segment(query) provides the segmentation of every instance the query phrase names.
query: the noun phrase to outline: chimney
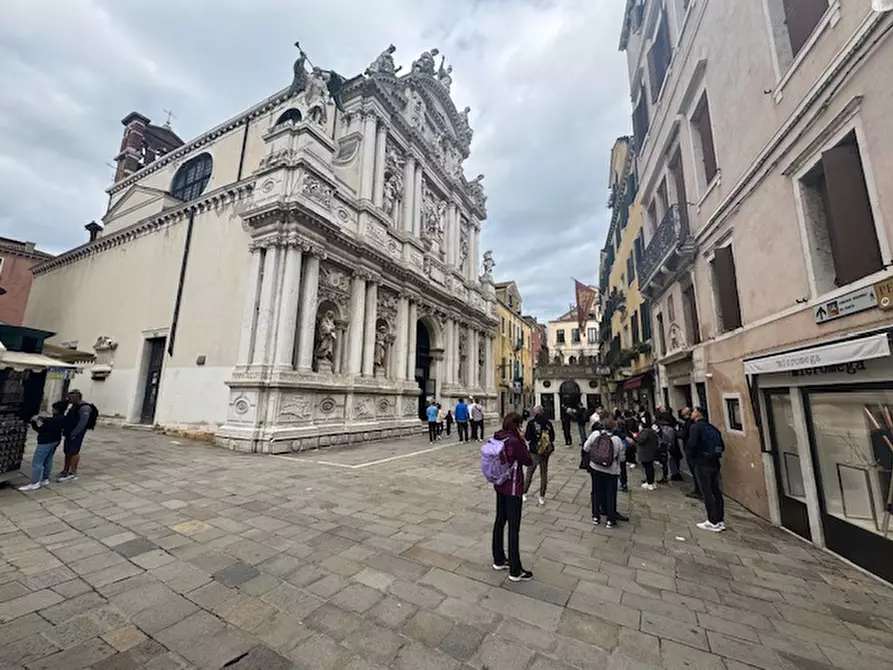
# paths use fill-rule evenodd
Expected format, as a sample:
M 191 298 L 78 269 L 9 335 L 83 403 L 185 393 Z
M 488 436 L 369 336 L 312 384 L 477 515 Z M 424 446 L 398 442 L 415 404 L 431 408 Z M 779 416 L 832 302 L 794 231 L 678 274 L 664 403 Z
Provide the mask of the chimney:
M 92 242 L 96 240 L 99 234 L 103 229 L 99 224 L 94 221 L 92 221 L 85 226 L 85 228 L 89 234 L 89 241 Z
M 26 241 L 24 244 L 24 252 L 27 254 L 33 254 L 35 250 L 36 246 L 36 242 L 32 242 Z
M 125 128 L 119 153 L 115 158 L 117 165 L 115 178 L 116 182 L 139 170 L 143 166 L 142 155 L 145 139 L 145 131 L 151 120 L 137 112 L 132 112 L 121 121 Z

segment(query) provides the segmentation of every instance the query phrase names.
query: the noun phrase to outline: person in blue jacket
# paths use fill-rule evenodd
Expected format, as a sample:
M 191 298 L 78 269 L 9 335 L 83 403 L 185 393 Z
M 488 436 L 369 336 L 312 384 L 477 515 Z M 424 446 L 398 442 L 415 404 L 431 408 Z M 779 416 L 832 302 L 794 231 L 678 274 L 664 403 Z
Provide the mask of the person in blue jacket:
M 434 399 L 431 399 L 426 409 L 426 415 L 428 424 L 429 440 L 433 445 L 437 438 L 438 414 L 438 408 Z
M 461 442 L 469 442 L 469 410 L 464 398 L 460 398 L 455 408 L 455 418 L 457 425 L 457 430 L 460 443 Z

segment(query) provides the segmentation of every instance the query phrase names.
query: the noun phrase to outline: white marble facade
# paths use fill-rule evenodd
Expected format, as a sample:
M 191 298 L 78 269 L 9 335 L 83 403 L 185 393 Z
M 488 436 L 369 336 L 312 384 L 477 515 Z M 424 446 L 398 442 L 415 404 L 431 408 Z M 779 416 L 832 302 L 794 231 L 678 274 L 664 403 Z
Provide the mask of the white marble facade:
M 250 237 L 249 283 L 226 420 L 217 432 L 217 441 L 236 449 L 279 452 L 386 437 L 419 430 L 420 397 L 431 394 L 447 404 L 470 393 L 495 408 L 491 371 L 494 294 L 489 265 L 479 275 L 479 237 L 486 210 L 481 178 L 467 182 L 461 169 L 472 137 L 467 110 L 457 111 L 449 95 L 449 72 L 434 69 L 434 53 L 424 52 L 405 75 L 397 77 L 390 48 L 371 64 L 366 75 L 345 82 L 342 112 L 328 99 L 324 115 L 313 109 L 319 94 L 311 86 L 281 104 L 281 114 L 264 135 L 267 151 L 255 173 L 254 189 L 239 214 Z M 429 352 L 418 357 L 417 345 Z

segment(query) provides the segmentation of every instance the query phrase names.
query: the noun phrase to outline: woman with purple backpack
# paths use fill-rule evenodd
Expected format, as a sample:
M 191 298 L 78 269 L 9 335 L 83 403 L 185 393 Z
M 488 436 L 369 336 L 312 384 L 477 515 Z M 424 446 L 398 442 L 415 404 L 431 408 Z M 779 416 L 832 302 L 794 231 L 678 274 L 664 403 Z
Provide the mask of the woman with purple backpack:
M 496 514 L 492 538 L 493 568 L 497 570 L 509 570 L 509 579 L 514 582 L 529 581 L 533 576 L 531 572 L 523 569 L 521 562 L 519 539 L 524 481 L 522 466 L 531 466 L 533 462 L 521 432 L 522 418 L 517 412 L 510 412 L 504 417 L 502 427 L 482 449 L 482 469 L 487 479 L 493 483 L 496 494 Z M 508 558 L 505 553 L 504 532 L 508 524 Z

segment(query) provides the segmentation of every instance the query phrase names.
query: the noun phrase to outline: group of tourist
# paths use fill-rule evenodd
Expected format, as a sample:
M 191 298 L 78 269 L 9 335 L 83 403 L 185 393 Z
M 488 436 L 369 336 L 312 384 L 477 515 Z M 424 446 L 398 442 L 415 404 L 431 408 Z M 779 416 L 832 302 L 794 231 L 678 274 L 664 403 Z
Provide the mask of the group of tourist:
M 50 484 L 53 460 L 58 447 L 63 441 L 64 465 L 57 479 L 61 484 L 78 480 L 78 468 L 82 444 L 87 430 L 94 429 L 96 422 L 97 412 L 94 405 L 84 402 L 81 391 L 73 390 L 67 394 L 67 400 L 56 401 L 51 407 L 52 415 L 47 417 L 35 417 L 29 422 L 37 434 L 37 444 L 32 461 L 32 482 L 17 489 L 24 492 L 34 491 Z
M 615 528 L 618 522 L 630 520 L 617 509 L 617 491 L 628 491 L 628 468 L 640 463 L 644 474 L 642 489 L 653 492 L 657 484 L 684 480 L 679 466 L 684 457 L 693 476 L 695 489 L 686 496 L 704 499 L 708 519 L 696 525 L 701 530 L 715 532 L 725 531 L 723 497 L 720 480 L 720 471 L 724 445 L 720 431 L 707 421 L 703 410 L 684 408 L 677 419 L 669 408 L 658 407 L 654 418 L 645 410 L 608 413 L 599 407 L 584 418 L 586 428 L 581 433 L 581 458 L 579 467 L 589 473 L 591 480 L 591 512 L 593 524 L 600 525 L 603 518 L 607 529 Z M 482 449 L 482 472 L 496 489 L 497 507 L 492 539 L 493 569 L 508 570 L 510 581 L 527 581 L 534 576 L 522 567 L 519 545 L 521 511 L 536 472 L 540 472 L 539 505 L 545 505 L 550 457 L 555 449 L 555 430 L 542 406 L 537 406 L 523 431 L 523 416 L 513 411 L 503 418 L 502 427 Z M 662 478 L 656 481 L 655 464 L 661 465 Z M 508 525 L 508 551 L 506 555 L 504 533 Z M 565 428 L 565 443 L 571 442 Z M 562 415 L 563 428 L 566 424 L 566 413 Z M 574 420 L 581 414 L 575 409 Z
M 468 403 L 464 397 L 459 399 L 453 411 L 444 406 L 433 398 L 429 398 L 426 413 L 429 440 L 432 444 L 451 434 L 453 422 L 456 424 L 459 442 L 484 441 L 484 409 L 474 398 L 470 398 Z

